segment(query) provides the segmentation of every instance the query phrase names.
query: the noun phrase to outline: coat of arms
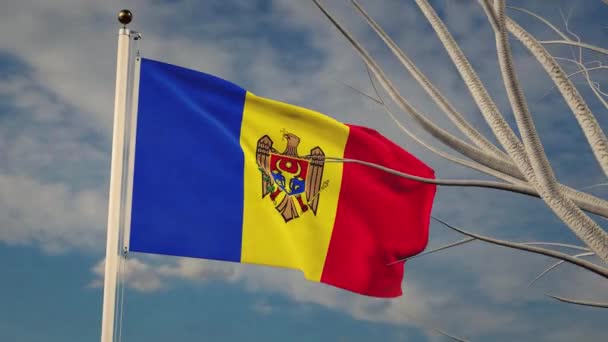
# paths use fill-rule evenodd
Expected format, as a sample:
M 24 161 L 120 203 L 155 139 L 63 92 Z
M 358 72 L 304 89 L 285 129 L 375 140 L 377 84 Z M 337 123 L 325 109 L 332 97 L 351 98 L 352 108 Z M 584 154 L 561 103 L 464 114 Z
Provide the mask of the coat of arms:
M 268 195 L 283 218 L 287 222 L 310 210 L 316 215 L 319 201 L 319 194 L 322 188 L 322 180 L 325 154 L 320 147 L 316 147 L 311 150 L 309 155 L 299 156 L 297 149 L 301 139 L 294 134 L 284 132 L 283 137 L 286 141 L 286 148 L 282 153 L 273 148 L 273 142 L 267 134 L 258 140 L 256 154 L 257 163 L 262 175 L 262 199 Z

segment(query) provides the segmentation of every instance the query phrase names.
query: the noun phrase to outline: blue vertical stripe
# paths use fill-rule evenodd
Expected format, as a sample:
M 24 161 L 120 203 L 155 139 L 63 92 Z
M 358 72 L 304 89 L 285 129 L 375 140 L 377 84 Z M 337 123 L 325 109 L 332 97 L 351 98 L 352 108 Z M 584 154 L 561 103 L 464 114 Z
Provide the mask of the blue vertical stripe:
M 240 262 L 243 212 L 243 186 L 244 158 L 239 142 L 242 116 L 246 91 L 238 86 L 213 76 L 176 66 L 143 58 L 141 65 L 135 156 L 130 251 Z

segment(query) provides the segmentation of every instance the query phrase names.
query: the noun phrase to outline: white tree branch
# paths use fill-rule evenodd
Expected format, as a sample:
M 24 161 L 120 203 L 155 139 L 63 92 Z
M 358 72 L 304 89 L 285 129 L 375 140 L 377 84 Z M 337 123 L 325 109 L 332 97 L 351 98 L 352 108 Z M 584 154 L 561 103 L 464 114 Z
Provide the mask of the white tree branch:
M 401 263 L 415 258 L 420 257 L 440 251 L 446 249 L 457 246 L 476 240 L 475 238 L 467 238 L 451 243 L 447 244 L 437 248 L 412 256 L 411 257 L 398 260 L 392 262 L 387 264 L 386 266 L 391 266 L 395 264 Z
M 575 258 L 565 253 L 548 249 L 525 245 L 521 243 L 517 243 L 493 238 L 477 234 L 475 234 L 453 226 L 446 222 L 436 217 L 432 216 L 432 218 L 447 227 L 464 235 L 475 238 L 479 240 L 498 245 L 510 248 L 521 250 L 528 252 L 547 256 L 570 263 L 588 270 L 605 278 L 608 278 L 608 269 L 587 261 Z
M 530 34 L 512 20 L 508 18 L 507 23 L 507 28 L 532 54 L 540 63 L 556 85 L 575 117 L 584 133 L 595 156 L 603 170 L 605 175 L 608 175 L 608 140 L 595 117 L 582 97 L 567 75 L 549 52 Z M 585 72 L 588 82 L 591 82 L 587 73 Z
M 498 170 L 509 170 L 509 174 L 518 173 L 517 169 L 507 160 L 497 158 L 465 142 L 438 126 L 412 106 L 397 90 L 386 76 L 382 70 L 365 49 L 325 8 L 318 0 L 312 0 L 322 12 L 353 46 L 372 73 L 394 102 L 398 105 L 400 109 L 407 113 L 430 134 L 451 148 L 468 157 L 482 164 Z
M 485 152 L 495 155 L 495 157 L 508 160 L 508 156 L 487 139 L 471 125 L 467 121 L 440 92 L 424 74 L 420 71 L 412 60 L 397 45 L 355 0 L 350 0 L 369 25 L 386 44 L 408 72 L 409 72 L 430 97 L 463 134 L 468 137 L 471 141 Z
M 548 199 L 547 203 L 561 219 L 565 221 L 581 237 L 586 244 L 592 243 L 596 253 L 604 260 L 608 260 L 608 236 L 600 227 L 583 214 L 582 229 L 580 221 L 575 222 L 578 208 L 574 205 L 570 206 L 567 198 L 565 204 L 551 199 L 556 198 L 553 192 L 547 192 L 546 184 L 541 184 L 537 178 L 535 170 L 530 163 L 529 157 L 520 142 L 506 122 L 461 50 L 441 20 L 426 0 L 416 0 L 416 2 L 437 34 L 468 87 L 475 101 L 497 137 L 512 159 L 528 180 L 539 192 L 544 190 L 543 198 Z
M 527 10 L 526 9 L 512 6 L 507 6 L 507 8 L 522 12 L 534 17 L 542 22 L 552 29 L 555 32 L 563 39 L 568 41 L 571 39 L 566 35 L 550 22 L 544 18 L 531 11 Z
M 566 261 L 560 260 L 552 265 L 546 269 L 535 278 L 528 284 L 529 287 L 533 285 L 536 281 L 540 279 L 554 269 L 565 262 Z M 596 253 L 590 252 L 586 252 L 584 253 L 580 253 L 573 256 L 573 257 L 578 258 L 576 257 L 589 256 L 593 255 Z
M 407 129 L 397 118 L 393 112 L 388 107 L 382 99 L 370 75 L 370 81 L 377 97 L 366 94 L 360 90 L 349 85 L 349 87 L 369 99 L 382 106 L 389 116 L 401 130 L 422 146 L 441 157 L 460 165 L 479 171 L 503 180 L 526 188 L 530 191 L 537 193 L 535 189 L 526 182 L 475 162 L 455 157 L 430 145 Z M 564 190 L 575 202 L 579 206 L 586 211 L 608 218 L 608 205 L 605 201 L 590 195 L 562 185 Z
M 454 163 L 479 171 L 503 180 L 513 184 L 529 187 L 531 191 L 536 191 L 525 182 L 506 174 L 473 161 L 462 159 L 451 155 L 429 144 L 409 130 L 404 126 L 386 104 L 380 95 L 368 68 L 366 68 L 373 89 L 376 95 L 376 97 L 369 95 L 357 88 L 347 85 L 349 87 L 377 104 L 382 106 L 385 111 L 398 128 L 420 145 L 439 156 Z M 606 213 L 608 214 L 608 209 Z
M 581 73 L 583 73 L 587 83 L 594 93 L 597 99 L 603 104 L 606 109 L 608 109 L 608 103 L 602 95 L 606 96 L 601 90 L 596 82 L 593 82 L 588 71 L 598 69 L 608 69 L 608 67 L 601 65 L 597 67 L 593 68 L 588 68 L 582 63 L 576 60 L 565 58 L 553 57 L 557 60 L 562 60 L 574 63 L 578 66 L 579 70 L 578 71 L 566 76 L 569 78 L 574 75 Z
M 497 160 L 484 152 L 473 147 L 444 131 L 434 125 L 429 125 L 429 121 L 426 117 L 422 116 L 401 97 L 396 90 L 385 76 L 375 61 L 371 58 L 367 52 L 318 1 L 314 0 L 313 1 L 325 15 L 353 46 L 362 58 L 366 65 L 378 80 L 383 87 L 400 108 L 412 115 L 415 120 L 420 123 L 423 128 L 448 146 L 486 167 L 485 171 L 492 175 L 501 179 L 506 179 L 500 175 L 506 175 L 524 180 L 524 182 L 513 182 L 521 186 L 525 184 L 525 179 L 514 165 L 508 160 Z M 574 199 L 582 208 L 608 218 L 608 202 L 598 198 L 567 187 L 562 186 L 568 195 Z M 512 131 L 500 115 L 499 119 L 516 139 L 515 143 L 520 144 Z M 394 121 L 403 129 L 403 127 L 398 121 L 392 113 L 388 111 Z M 459 164 L 478 169 L 470 163 L 461 163 Z M 488 171 L 491 169 L 495 170 L 500 172 Z
M 566 303 L 575 304 L 585 306 L 595 307 L 602 308 L 608 308 L 608 303 L 599 302 L 585 301 L 561 297 L 549 294 L 544 294 L 547 296 Z
M 586 215 L 566 196 L 562 192 L 556 180 L 528 109 L 524 95 L 514 70 L 510 48 L 507 37 L 507 27 L 537 58 L 550 75 L 560 90 L 582 127 L 593 150 L 605 173 L 608 174 L 608 142 L 595 118 L 578 92 L 556 62 L 540 44 L 535 44 L 535 39 L 524 30 L 512 21 L 507 22 L 504 10 L 504 0 L 496 0 L 496 11 L 499 24 L 499 29 L 496 34 L 498 57 L 511 106 L 536 178 L 538 182 L 535 186 L 548 205 L 568 226 L 587 245 L 605 262 L 608 262 L 608 234 L 598 225 Z
M 377 164 L 356 159 L 329 157 L 325 157 L 325 162 L 328 163 L 334 162 L 341 163 L 353 163 L 374 168 L 400 177 L 424 183 L 446 186 L 471 187 L 491 188 L 492 189 L 503 190 L 523 194 L 534 197 L 538 197 L 538 195 L 532 190 L 527 187 L 513 184 L 492 181 L 476 180 L 461 180 L 439 179 L 426 178 L 405 173 Z
M 539 43 L 547 45 L 552 44 L 563 45 L 567 45 L 585 48 L 605 55 L 608 55 L 608 49 L 606 49 L 589 44 L 570 40 L 543 40 L 539 41 Z
M 546 245 L 563 247 L 580 250 L 589 252 L 591 250 L 588 248 L 575 245 L 562 243 L 552 242 L 526 242 L 521 244 L 530 245 Z

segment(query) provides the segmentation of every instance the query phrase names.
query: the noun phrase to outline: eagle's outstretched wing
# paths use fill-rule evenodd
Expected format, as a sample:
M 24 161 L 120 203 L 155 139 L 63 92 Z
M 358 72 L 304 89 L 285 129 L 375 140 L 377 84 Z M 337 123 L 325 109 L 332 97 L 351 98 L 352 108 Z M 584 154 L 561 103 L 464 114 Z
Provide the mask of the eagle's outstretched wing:
M 265 135 L 258 140 L 256 151 L 256 158 L 257 164 L 261 172 L 262 182 L 262 198 L 264 198 L 267 194 L 271 192 L 272 186 L 272 182 L 270 170 L 270 154 L 274 149 L 272 148 L 273 142 L 268 135 Z
M 324 165 L 325 153 L 318 147 L 314 147 L 311 151 L 310 155 L 305 157 L 309 160 L 309 167 L 307 172 L 306 181 L 305 192 L 309 207 L 316 216 L 319 200 L 319 194 L 321 187 Z

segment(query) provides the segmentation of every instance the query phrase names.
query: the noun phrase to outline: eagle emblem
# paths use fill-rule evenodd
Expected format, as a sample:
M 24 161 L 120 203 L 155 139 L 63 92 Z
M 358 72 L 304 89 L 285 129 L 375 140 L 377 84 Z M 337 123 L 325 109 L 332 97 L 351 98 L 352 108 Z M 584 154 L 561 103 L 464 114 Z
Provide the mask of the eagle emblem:
M 266 134 L 257 141 L 256 159 L 262 178 L 262 199 L 269 195 L 276 208 L 286 222 L 298 217 L 302 214 L 311 211 L 316 215 L 319 201 L 319 195 L 322 188 L 322 181 L 325 155 L 321 148 L 317 146 L 311 150 L 309 155 L 302 156 L 298 155 L 299 137 L 291 133 L 284 132 L 283 137 L 286 141 L 286 148 L 282 153 L 273 148 L 273 140 Z

